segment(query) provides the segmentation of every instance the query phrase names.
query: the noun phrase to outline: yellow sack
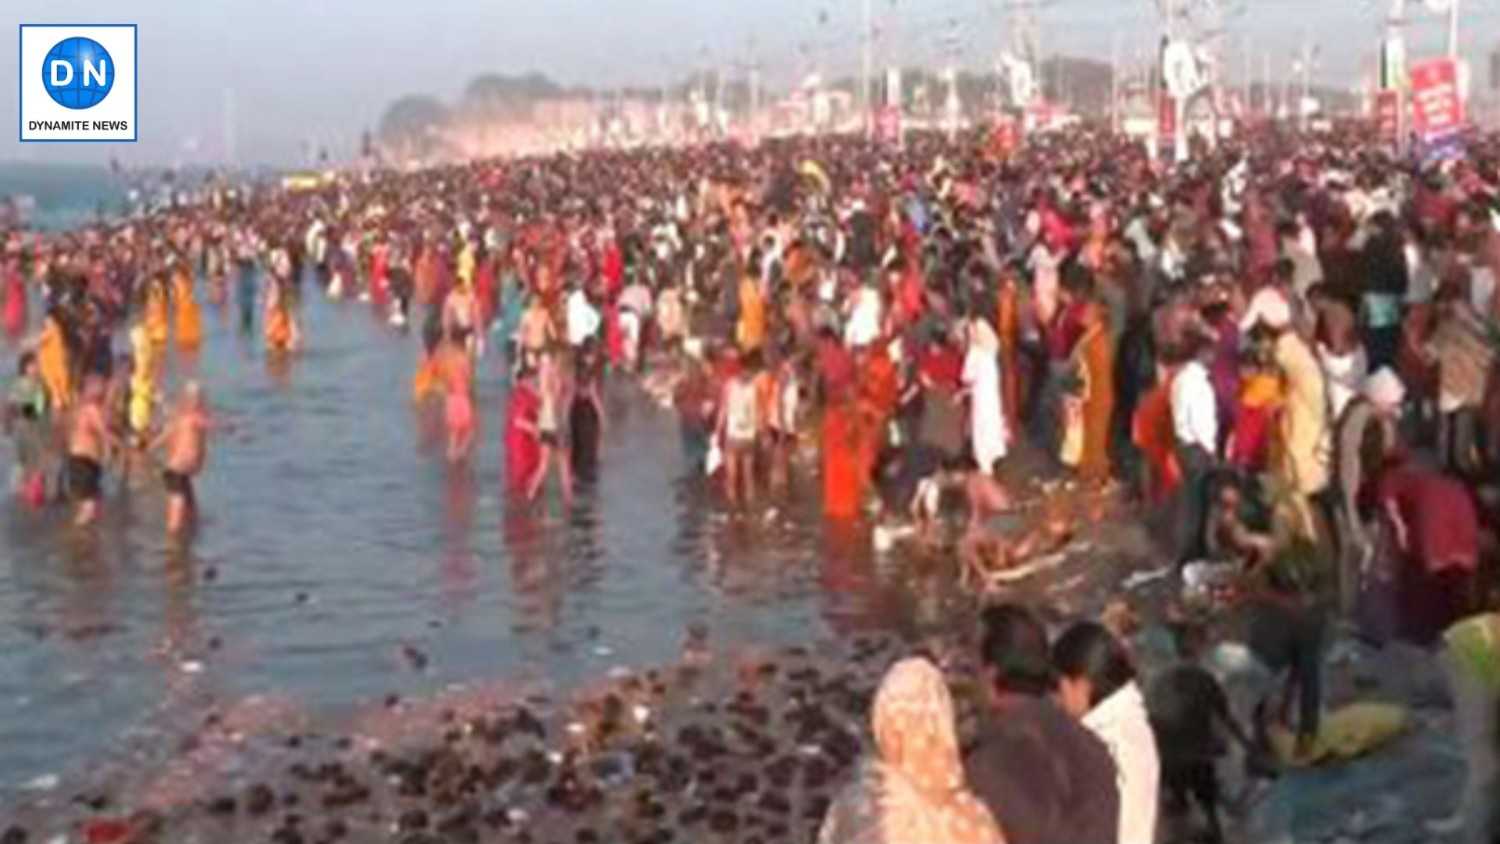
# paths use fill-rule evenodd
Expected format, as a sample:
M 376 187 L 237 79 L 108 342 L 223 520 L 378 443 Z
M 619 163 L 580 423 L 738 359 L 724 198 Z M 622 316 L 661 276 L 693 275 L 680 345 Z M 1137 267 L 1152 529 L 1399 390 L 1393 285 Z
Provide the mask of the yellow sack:
M 1311 748 L 1304 754 L 1297 753 L 1295 736 L 1283 727 L 1275 726 L 1267 732 L 1271 746 L 1281 764 L 1293 767 L 1308 767 L 1353 759 L 1372 752 L 1405 732 L 1408 726 L 1408 711 L 1403 707 L 1391 704 L 1355 703 L 1330 713 L 1323 719 L 1320 730 Z
M 1500 613 L 1487 613 L 1466 618 L 1453 625 L 1444 634 L 1448 654 L 1461 669 L 1479 680 L 1489 689 L 1500 692 Z

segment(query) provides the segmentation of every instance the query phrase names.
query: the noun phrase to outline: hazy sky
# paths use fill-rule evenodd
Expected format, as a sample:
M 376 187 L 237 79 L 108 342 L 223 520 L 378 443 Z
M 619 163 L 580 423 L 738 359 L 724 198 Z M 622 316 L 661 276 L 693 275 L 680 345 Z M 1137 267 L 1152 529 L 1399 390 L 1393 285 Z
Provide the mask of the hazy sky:
M 2 0 L 0 23 L 135 23 L 139 25 L 140 144 L 21 144 L 16 141 L 17 38 L 0 30 L 0 160 L 105 162 L 112 154 L 131 164 L 222 161 L 231 122 L 235 156 L 239 162 L 295 162 L 309 141 L 346 153 L 391 99 L 419 91 L 451 99 L 477 73 L 539 70 L 567 83 L 654 84 L 712 62 L 729 68 L 758 59 L 772 84 L 785 84 L 819 59 L 830 76 L 858 72 L 859 0 L 277 0 Z M 1230 79 L 1241 74 L 1244 35 L 1257 56 L 1270 51 L 1273 75 L 1289 72 L 1292 51 L 1307 37 L 1321 45 L 1321 77 L 1330 83 L 1353 84 L 1373 59 L 1379 24 L 1388 0 L 1225 0 L 1248 8 L 1231 22 Z M 965 65 L 988 66 L 1005 36 L 1002 0 L 871 0 L 882 35 L 877 50 L 910 63 L 941 56 L 946 34 L 954 31 Z M 1053 0 L 1039 12 L 1044 51 L 1107 59 L 1115 39 L 1126 57 L 1149 47 L 1157 30 L 1154 0 Z M 1466 0 L 1464 49 L 1475 65 L 1475 83 L 1487 82 L 1485 54 L 1500 41 L 1500 0 Z M 1422 13 L 1410 29 L 1413 55 L 1441 47 L 1443 21 Z M 1255 59 L 1256 79 L 1264 61 Z

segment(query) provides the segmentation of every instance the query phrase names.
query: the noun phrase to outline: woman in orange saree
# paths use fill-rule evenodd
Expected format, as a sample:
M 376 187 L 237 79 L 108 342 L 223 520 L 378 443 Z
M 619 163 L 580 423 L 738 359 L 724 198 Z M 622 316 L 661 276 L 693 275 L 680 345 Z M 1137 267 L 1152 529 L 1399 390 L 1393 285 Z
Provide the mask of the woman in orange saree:
M 286 295 L 279 282 L 272 282 L 268 287 L 265 311 L 264 327 L 265 341 L 268 351 L 277 352 L 287 352 L 294 349 L 296 332 Z
M 1112 343 L 1103 307 L 1095 300 L 1089 299 L 1083 307 L 1083 335 L 1075 348 L 1075 355 L 1086 372 L 1087 391 L 1083 401 L 1083 449 L 1078 470 L 1082 479 L 1094 483 L 1103 483 L 1111 477 L 1109 452 L 1110 424 L 1114 409 L 1114 369 Z
M 48 396 L 49 406 L 55 410 L 63 410 L 71 406 L 72 394 L 72 383 L 69 353 L 64 332 L 58 319 L 54 314 L 50 314 L 44 319 L 36 354 L 41 377 Z
M 868 474 L 868 451 L 866 425 L 855 402 L 846 400 L 826 406 L 822 421 L 822 449 L 824 504 L 825 517 L 836 520 L 849 520 L 857 517 L 863 501 Z
M 1171 500 L 1181 480 L 1181 471 L 1176 458 L 1175 441 L 1171 404 L 1171 385 L 1176 372 L 1173 368 L 1161 372 L 1156 384 L 1147 391 L 1138 406 L 1133 421 L 1132 439 L 1144 456 L 1148 472 L 1145 491 L 1146 499 L 1153 504 L 1161 504 Z
M 186 268 L 179 267 L 173 278 L 173 296 L 176 308 L 176 336 L 178 347 L 185 350 L 192 350 L 201 346 L 202 334 L 200 308 L 194 296 L 192 277 Z
M 1018 280 L 1013 270 L 1006 269 L 1001 276 L 997 300 L 996 332 L 999 343 L 1000 369 L 1002 393 L 1002 408 L 1005 416 L 1006 430 L 1013 432 L 1021 432 L 1021 398 L 1024 393 L 1019 351 L 1020 335 L 1020 293 Z
M 165 345 L 169 336 L 169 326 L 167 292 L 165 278 L 158 277 L 152 280 L 148 288 L 144 314 L 144 319 L 149 339 L 154 345 L 161 346 Z

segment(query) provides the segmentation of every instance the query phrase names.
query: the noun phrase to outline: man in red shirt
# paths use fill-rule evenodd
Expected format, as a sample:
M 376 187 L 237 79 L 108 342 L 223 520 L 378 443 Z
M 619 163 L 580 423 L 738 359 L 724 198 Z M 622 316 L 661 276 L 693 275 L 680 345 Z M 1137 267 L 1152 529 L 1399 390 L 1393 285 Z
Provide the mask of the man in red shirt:
M 1380 516 L 1390 526 L 1395 553 L 1400 563 L 1397 579 L 1402 635 L 1422 645 L 1433 641 L 1447 627 L 1467 614 L 1472 604 L 1478 560 L 1478 513 L 1468 490 L 1462 482 L 1439 471 L 1424 466 L 1400 450 L 1391 457 L 1373 484 L 1373 497 Z

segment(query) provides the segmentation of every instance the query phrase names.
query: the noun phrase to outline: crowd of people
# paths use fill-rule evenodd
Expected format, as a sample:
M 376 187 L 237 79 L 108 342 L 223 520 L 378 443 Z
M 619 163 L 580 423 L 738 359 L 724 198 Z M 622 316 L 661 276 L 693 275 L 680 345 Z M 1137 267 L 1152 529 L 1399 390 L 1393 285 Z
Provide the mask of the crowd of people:
M 241 331 L 259 331 L 268 355 L 287 356 L 309 343 L 297 314 L 306 289 L 371 303 L 397 337 L 413 323 L 422 339 L 412 398 L 441 414 L 454 466 L 471 462 L 484 413 L 475 400 L 476 367 L 494 365 L 508 380 L 502 433 L 508 502 L 537 501 L 553 486 L 564 499 L 603 470 L 604 380 L 635 375 L 679 414 L 687 465 L 710 475 L 732 511 L 794 498 L 810 487 L 827 519 L 916 526 L 914 542 L 964 551 L 966 573 L 1011 566 L 1039 543 L 995 525 L 1018 502 L 1001 478 L 1011 454 L 1034 450 L 1072 483 L 1176 515 L 1168 554 L 1182 565 L 1231 565 L 1269 609 L 1258 654 L 1288 674 L 1302 704 L 1295 725 L 1305 742 L 1317 735 L 1319 654 L 1339 617 L 1371 637 L 1437 644 L 1454 623 L 1485 609 L 1500 413 L 1494 330 L 1500 322 L 1500 143 L 1476 134 L 1458 156 L 1396 156 L 1351 125 L 1316 138 L 1266 128 L 1169 166 L 1126 138 L 1085 128 L 1012 146 L 981 133 L 911 135 L 901 147 L 842 137 L 562 155 L 344 175 L 318 190 L 220 189 L 205 203 L 61 233 L 6 235 L 0 309 L 6 332 L 23 341 L 4 417 L 16 444 L 16 492 L 33 506 L 71 496 L 81 525 L 97 517 L 106 467 L 127 476 L 158 460 L 172 531 L 186 529 L 215 417 L 195 382 L 163 417 L 161 373 L 171 345 L 187 353 L 203 341 L 199 299 L 236 312 Z M 944 696 L 920 663 L 902 663 L 875 704 L 883 757 L 827 828 L 831 841 L 874 840 L 864 828 L 901 806 L 958 840 L 1061 841 L 1051 829 L 1113 815 L 1048 804 L 1039 778 L 977 774 L 972 797 L 957 789 L 951 731 L 940 725 Z M 1118 784 L 1118 819 L 1066 841 L 1152 841 L 1158 770 L 1127 658 L 1091 627 L 1062 636 L 1044 673 L 996 659 L 1004 697 L 1057 695 L 1063 709 L 1106 737 L 1119 770 L 1067 785 L 1100 800 Z M 1035 767 L 1046 770 L 1064 746 L 1100 756 L 1049 708 L 1011 744 L 1046 738 Z M 1160 777 L 1214 803 L 1199 766 L 1185 773 L 1163 755 Z

